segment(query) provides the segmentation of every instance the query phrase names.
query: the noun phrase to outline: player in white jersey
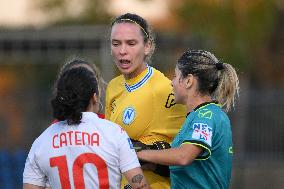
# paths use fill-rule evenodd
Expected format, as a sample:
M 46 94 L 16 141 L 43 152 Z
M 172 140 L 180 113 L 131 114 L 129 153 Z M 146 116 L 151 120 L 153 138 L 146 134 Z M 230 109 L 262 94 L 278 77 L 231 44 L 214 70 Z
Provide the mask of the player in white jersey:
M 52 189 L 66 189 L 101 188 L 105 189 L 110 188 L 120 188 L 121 176 L 123 173 L 133 188 L 149 188 L 141 169 L 136 155 L 129 138 L 125 131 L 118 125 L 109 121 L 99 118 L 96 113 L 98 110 L 98 90 L 97 79 L 93 71 L 85 67 L 74 67 L 61 74 L 56 84 L 56 93 L 51 102 L 54 116 L 59 122 L 53 124 L 44 131 L 34 142 L 27 158 L 23 176 L 23 189 L 44 189 L 48 183 Z

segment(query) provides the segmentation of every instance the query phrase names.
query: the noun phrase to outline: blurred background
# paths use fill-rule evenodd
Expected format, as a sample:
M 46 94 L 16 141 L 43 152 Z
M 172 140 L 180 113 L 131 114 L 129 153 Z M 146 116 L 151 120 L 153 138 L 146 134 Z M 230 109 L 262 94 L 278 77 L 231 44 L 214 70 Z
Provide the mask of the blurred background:
M 114 16 L 128 12 L 136 13 L 147 19 L 152 26 L 155 34 L 157 47 L 152 59 L 152 66 L 160 70 L 171 79 L 177 58 L 187 49 L 205 49 L 212 52 L 223 61 L 234 65 L 238 71 L 241 89 L 240 98 L 235 109 L 230 114 L 232 122 L 234 139 L 234 162 L 231 189 L 247 189 L 251 188 L 266 189 L 279 189 L 284 187 L 284 103 L 284 65 L 284 0 L 201 0 L 197 1 L 183 0 L 174 1 L 166 0 L 22 0 L 0 0 L 1 4 L 0 11 L 0 189 L 13 189 L 22 187 L 22 174 L 26 157 L 32 143 L 48 126 L 53 121 L 49 102 L 52 94 L 52 86 L 59 68 L 62 64 L 75 57 L 81 57 L 94 63 L 99 67 L 106 82 L 118 74 L 110 56 L 109 25 Z

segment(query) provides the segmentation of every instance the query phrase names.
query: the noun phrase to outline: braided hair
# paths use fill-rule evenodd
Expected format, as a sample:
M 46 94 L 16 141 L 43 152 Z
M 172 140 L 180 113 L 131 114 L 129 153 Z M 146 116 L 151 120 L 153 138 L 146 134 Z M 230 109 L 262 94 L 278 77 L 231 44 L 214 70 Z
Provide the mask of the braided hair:
M 214 99 L 218 101 L 227 112 L 235 105 L 235 99 L 239 92 L 239 82 L 237 74 L 234 68 L 229 64 L 220 62 L 213 54 L 207 51 L 203 50 L 189 50 L 184 53 L 179 59 L 177 63 L 177 67 L 181 72 L 182 76 L 185 77 L 189 74 L 191 74 L 197 78 L 198 82 L 198 89 L 201 94 L 208 94 Z

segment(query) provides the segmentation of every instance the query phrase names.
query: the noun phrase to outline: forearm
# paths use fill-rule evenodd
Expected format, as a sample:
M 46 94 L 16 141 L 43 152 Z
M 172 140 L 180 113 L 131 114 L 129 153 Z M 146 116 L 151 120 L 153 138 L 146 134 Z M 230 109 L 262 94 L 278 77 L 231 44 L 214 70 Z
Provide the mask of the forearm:
M 150 187 L 146 180 L 145 176 L 144 176 L 142 171 L 140 167 L 139 168 L 135 168 L 124 173 L 125 176 L 128 181 L 128 182 L 132 187 L 134 189 L 150 189 Z
M 143 150 L 137 153 L 138 158 L 141 160 L 154 163 L 156 164 L 169 165 L 178 165 L 179 163 L 179 159 L 176 153 L 177 150 L 173 148 L 172 149 L 158 150 Z M 175 153 L 175 155 L 169 155 L 172 154 Z
M 196 146 L 187 144 L 181 146 L 177 148 L 174 148 L 162 150 L 143 150 L 137 153 L 139 159 L 142 160 L 158 164 L 167 165 L 171 165 L 182 166 L 190 164 L 200 153 L 202 149 Z
M 28 184 L 24 183 L 23 185 L 23 189 L 44 189 L 44 187 L 38 186 L 32 184 Z

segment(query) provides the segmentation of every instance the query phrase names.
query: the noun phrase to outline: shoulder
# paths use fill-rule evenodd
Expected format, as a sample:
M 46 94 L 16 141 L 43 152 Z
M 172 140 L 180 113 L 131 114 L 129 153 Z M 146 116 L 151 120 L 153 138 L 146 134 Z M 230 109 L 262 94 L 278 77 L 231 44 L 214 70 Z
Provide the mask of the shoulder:
M 118 132 L 120 133 L 121 131 L 125 131 L 124 130 L 121 126 L 116 123 L 113 122 L 106 119 L 103 119 L 99 118 L 100 123 L 101 121 L 101 126 L 102 124 L 104 128 L 103 129 L 107 131 L 116 133 Z
M 151 86 L 154 88 L 152 89 L 157 89 L 159 91 L 164 90 L 168 91 L 172 91 L 171 80 L 164 75 L 163 73 L 158 70 L 154 68 L 153 69 L 153 75 L 150 80 Z
M 199 108 L 196 112 L 196 116 L 195 116 L 196 118 L 205 119 L 211 119 L 213 118 L 215 113 L 214 109 L 213 109 L 210 107 L 203 107 Z
M 167 101 L 171 102 L 174 98 L 173 91 L 173 89 L 171 85 L 171 81 L 162 73 L 158 70 L 154 69 L 154 73 L 153 76 L 150 81 L 151 83 L 151 87 L 152 91 L 158 99 L 166 102 Z
M 124 84 L 124 79 L 123 75 L 120 75 L 116 77 L 109 81 L 111 82 L 108 83 L 108 87 L 113 86 L 119 84 Z
M 39 139 L 43 138 L 48 137 L 51 135 L 52 135 L 57 132 L 64 123 L 64 121 L 57 121 L 53 123 L 49 126 L 49 127 L 44 130 L 46 131 L 43 131 L 41 135 L 38 137 Z
M 57 122 L 52 124 L 47 128 L 46 129 L 46 130 L 41 133 L 34 141 L 32 145 L 32 148 L 35 149 L 39 150 L 40 148 L 44 148 L 45 144 L 46 146 L 46 141 L 52 137 L 52 133 L 56 130 L 58 124 L 60 124 L 60 122 Z
M 194 116 L 192 118 L 194 122 L 198 122 L 197 121 L 210 124 L 213 126 L 218 125 L 223 121 L 228 121 L 228 117 L 227 115 L 222 109 L 220 105 L 212 103 L 206 106 L 200 108 L 194 112 Z
M 217 104 L 213 103 L 209 105 L 200 109 L 199 114 L 199 116 L 203 116 L 202 115 L 205 117 L 209 116 L 213 118 L 211 119 L 218 120 L 222 119 L 227 118 L 227 115 L 223 110 L 220 104 Z
M 169 78 L 165 76 L 162 72 L 152 67 L 153 71 L 153 77 L 159 79 L 160 79 L 164 82 L 166 82 L 170 83 L 171 82 Z
M 163 104 L 166 109 L 170 111 L 172 115 L 182 115 L 184 119 L 184 117 L 186 113 L 186 109 L 184 105 L 178 104 L 175 103 L 174 100 L 173 88 L 171 84 L 171 80 L 158 70 L 154 68 L 153 67 L 154 72 L 153 76 L 150 81 L 151 89 L 154 96 L 156 102 L 159 102 Z
M 101 120 L 104 122 L 104 126 L 103 130 L 104 130 L 103 132 L 107 135 L 111 137 L 113 141 L 116 141 L 116 145 L 119 145 L 122 139 L 126 139 L 129 138 L 129 137 L 125 130 L 119 125 L 111 121 L 107 120 L 103 119 L 105 120 Z
M 125 81 L 123 76 L 121 75 L 119 76 L 114 78 L 108 83 L 106 91 L 106 96 L 109 97 L 109 95 L 114 95 L 121 92 L 124 89 L 124 85 Z

